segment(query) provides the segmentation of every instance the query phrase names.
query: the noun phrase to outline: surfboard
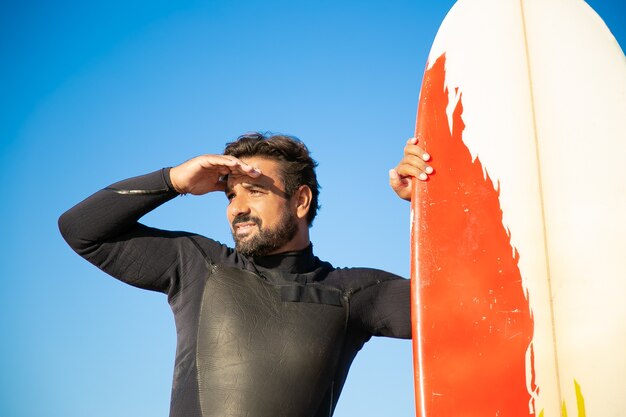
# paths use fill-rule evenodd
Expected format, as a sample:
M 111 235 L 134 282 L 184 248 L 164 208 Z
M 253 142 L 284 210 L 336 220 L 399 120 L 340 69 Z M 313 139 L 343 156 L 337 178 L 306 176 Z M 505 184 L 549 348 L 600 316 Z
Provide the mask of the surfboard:
M 460 0 L 450 10 L 436 35 L 423 78 L 415 134 L 423 148 L 430 154 L 435 172 L 427 182 L 413 181 L 411 213 L 412 313 L 417 415 L 422 417 L 571 416 L 621 417 L 626 415 L 626 354 L 626 255 L 626 170 L 623 163 L 626 152 L 626 57 L 600 17 L 582 0 Z

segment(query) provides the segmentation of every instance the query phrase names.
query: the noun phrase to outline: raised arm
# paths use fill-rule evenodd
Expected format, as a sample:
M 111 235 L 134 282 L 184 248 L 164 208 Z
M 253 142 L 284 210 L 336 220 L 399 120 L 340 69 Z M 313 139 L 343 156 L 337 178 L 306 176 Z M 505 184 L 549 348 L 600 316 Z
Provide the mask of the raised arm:
M 173 189 L 167 179 L 169 170 L 165 169 L 153 173 L 121 181 L 95 193 L 66 212 L 59 218 L 59 228 L 64 239 L 79 255 L 111 275 L 125 282 L 146 289 L 167 292 L 170 286 L 170 276 L 163 271 L 165 264 L 175 262 L 175 247 L 165 244 L 165 239 L 174 238 L 174 233 L 153 229 L 137 223 L 142 216 L 178 195 Z
M 192 244 L 188 237 L 190 233 L 165 231 L 141 225 L 138 221 L 145 214 L 182 193 L 199 195 L 224 189 L 223 176 L 234 172 L 254 176 L 261 175 L 258 171 L 233 157 L 218 155 L 204 155 L 192 159 L 174 168 L 162 170 L 116 183 L 96 193 L 69 210 L 59 218 L 59 228 L 65 240 L 79 255 L 111 275 L 127 283 L 141 288 L 171 293 L 176 290 L 180 260 L 191 252 L 184 246 Z M 215 243 L 216 251 L 222 249 Z

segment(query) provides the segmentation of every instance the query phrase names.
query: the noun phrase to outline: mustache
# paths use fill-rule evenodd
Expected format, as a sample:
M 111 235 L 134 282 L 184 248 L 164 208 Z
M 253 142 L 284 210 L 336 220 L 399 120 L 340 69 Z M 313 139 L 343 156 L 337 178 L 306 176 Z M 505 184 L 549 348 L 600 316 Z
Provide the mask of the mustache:
M 246 222 L 251 222 L 255 224 L 260 228 L 262 224 L 262 223 L 261 219 L 252 216 L 248 214 L 242 214 L 237 216 L 236 216 L 231 223 L 232 227 L 234 228 L 236 224 Z

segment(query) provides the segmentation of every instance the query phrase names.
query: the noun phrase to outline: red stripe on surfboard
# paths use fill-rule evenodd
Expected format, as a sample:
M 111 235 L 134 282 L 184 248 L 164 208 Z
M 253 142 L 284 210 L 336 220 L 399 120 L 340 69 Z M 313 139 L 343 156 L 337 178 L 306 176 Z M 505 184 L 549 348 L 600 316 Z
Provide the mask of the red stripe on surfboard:
M 533 370 L 526 370 L 526 357 L 533 335 L 534 323 L 518 265 L 519 255 L 510 242 L 510 237 L 503 223 L 498 191 L 477 157 L 474 161 L 462 139 L 464 127 L 462 99 L 458 100 L 453 113 L 453 125 L 451 130 L 446 112 L 448 104 L 448 91 L 445 85 L 445 56 L 441 55 L 425 74 L 421 91 L 416 134 L 422 147 L 431 155 L 436 172 L 427 182 L 414 181 L 413 209 L 415 214 L 412 241 L 413 249 L 418 251 L 418 265 L 413 265 L 414 357 L 416 361 L 416 393 L 418 412 L 423 417 L 501 417 L 529 415 L 531 398 L 527 385 L 534 391 Z M 418 312 L 421 329 L 416 329 Z

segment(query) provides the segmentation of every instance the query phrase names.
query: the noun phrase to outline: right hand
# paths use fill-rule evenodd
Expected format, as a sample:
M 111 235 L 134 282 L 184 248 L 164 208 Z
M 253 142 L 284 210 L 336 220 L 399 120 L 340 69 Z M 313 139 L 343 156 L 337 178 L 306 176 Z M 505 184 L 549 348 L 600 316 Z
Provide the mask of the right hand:
M 262 174 L 259 170 L 232 156 L 226 155 L 201 155 L 185 162 L 175 167 L 170 170 L 170 177 L 172 184 L 177 192 L 181 194 L 186 194 L 201 195 L 215 191 L 224 191 L 227 183 L 220 178 L 230 174 L 241 174 L 256 178 Z
M 430 160 L 430 155 L 417 145 L 418 139 L 414 137 L 407 140 L 404 150 L 404 156 L 397 166 L 389 171 L 389 183 L 392 188 L 400 198 L 409 201 L 411 200 L 411 192 L 413 177 L 421 181 L 427 181 L 430 174 L 434 174 L 434 169 L 426 162 Z

